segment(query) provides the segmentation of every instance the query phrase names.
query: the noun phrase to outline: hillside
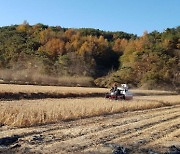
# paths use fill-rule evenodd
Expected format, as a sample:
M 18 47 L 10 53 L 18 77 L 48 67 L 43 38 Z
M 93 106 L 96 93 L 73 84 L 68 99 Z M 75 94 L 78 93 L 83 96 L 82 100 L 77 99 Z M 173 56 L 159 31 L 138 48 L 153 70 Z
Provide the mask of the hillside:
M 142 87 L 152 89 L 155 84 L 157 88 L 168 87 L 178 90 L 180 83 L 179 79 L 180 79 L 179 71 L 180 65 L 180 27 L 172 28 L 168 28 L 162 33 L 155 31 L 148 33 L 145 32 L 143 36 L 139 37 L 133 34 L 129 34 L 124 32 L 108 32 L 97 29 L 85 28 L 77 29 L 63 28 L 59 26 L 54 27 L 41 24 L 29 25 L 26 21 L 22 24 L 3 27 L 0 27 L 0 77 L 2 81 L 6 83 L 10 82 L 17 83 L 55 85 L 60 82 L 64 85 L 73 85 L 90 86 L 95 85 L 105 87 L 111 85 L 112 82 L 124 83 L 128 83 L 136 87 Z

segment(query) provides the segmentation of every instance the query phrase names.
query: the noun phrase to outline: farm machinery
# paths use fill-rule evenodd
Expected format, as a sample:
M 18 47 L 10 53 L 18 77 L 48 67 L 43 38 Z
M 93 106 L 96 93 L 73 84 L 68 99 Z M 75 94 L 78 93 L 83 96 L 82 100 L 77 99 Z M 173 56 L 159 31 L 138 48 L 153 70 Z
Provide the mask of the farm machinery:
M 133 95 L 132 93 L 128 91 L 128 85 L 126 84 L 121 84 L 121 86 L 114 85 L 111 89 L 110 92 L 109 92 L 105 94 L 105 98 L 107 98 L 115 100 L 129 100 L 133 99 Z

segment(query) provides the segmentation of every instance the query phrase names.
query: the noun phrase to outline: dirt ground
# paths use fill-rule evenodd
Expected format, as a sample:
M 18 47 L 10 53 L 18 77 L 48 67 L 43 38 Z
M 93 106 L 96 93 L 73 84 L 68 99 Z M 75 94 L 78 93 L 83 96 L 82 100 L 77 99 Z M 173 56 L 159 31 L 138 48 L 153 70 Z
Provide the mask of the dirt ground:
M 136 111 L 128 112 L 117 114 L 100 116 L 89 118 L 81 119 L 73 121 L 67 121 L 51 124 L 33 127 L 25 128 L 14 128 L 6 126 L 0 126 L 0 153 L 58 153 L 63 154 L 70 153 L 101 154 L 138 153 L 146 153 L 150 154 L 157 153 L 174 153 L 172 152 L 180 153 L 180 105 L 175 105 L 173 106 L 163 107 L 156 109 L 151 109 L 140 111 Z M 1 145 L 3 139 L 6 140 L 7 145 Z

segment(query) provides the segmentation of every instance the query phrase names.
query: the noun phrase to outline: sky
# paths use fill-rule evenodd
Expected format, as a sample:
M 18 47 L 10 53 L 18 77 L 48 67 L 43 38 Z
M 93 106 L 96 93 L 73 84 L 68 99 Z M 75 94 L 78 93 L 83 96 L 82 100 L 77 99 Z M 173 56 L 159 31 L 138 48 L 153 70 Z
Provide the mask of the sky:
M 22 23 L 26 20 L 30 25 L 40 23 L 51 26 L 59 26 L 67 28 L 94 28 L 107 31 L 121 31 L 136 34 L 140 37 L 145 31 L 150 32 L 156 30 L 160 32 L 164 31 L 167 28 L 174 28 L 180 25 L 180 0 L 0 0 L 0 26 L 8 26 Z

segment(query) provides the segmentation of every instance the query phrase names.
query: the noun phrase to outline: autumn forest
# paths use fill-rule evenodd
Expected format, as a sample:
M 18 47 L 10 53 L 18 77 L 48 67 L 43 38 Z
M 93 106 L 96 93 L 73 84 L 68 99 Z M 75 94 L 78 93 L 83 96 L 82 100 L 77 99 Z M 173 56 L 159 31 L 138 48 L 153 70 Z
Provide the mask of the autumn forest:
M 54 84 L 58 83 L 59 79 L 63 77 L 67 79 L 63 84 L 68 85 L 69 81 L 74 87 L 73 83 L 78 84 L 77 78 L 80 78 L 80 86 L 90 86 L 109 87 L 113 82 L 122 83 L 127 83 L 133 87 L 143 87 L 147 89 L 152 89 L 156 88 L 163 89 L 171 87 L 178 90 L 180 86 L 180 27 L 168 28 L 162 32 L 154 31 L 150 33 L 146 32 L 141 36 L 139 36 L 120 31 L 116 32 L 103 31 L 98 29 L 86 28 L 81 28 L 77 29 L 71 28 L 63 28 L 59 26 L 49 26 L 41 24 L 30 25 L 25 21 L 23 24 L 0 27 L 0 79 L 6 82 L 15 82 L 19 81 L 31 84 L 40 84 L 49 82 Z

